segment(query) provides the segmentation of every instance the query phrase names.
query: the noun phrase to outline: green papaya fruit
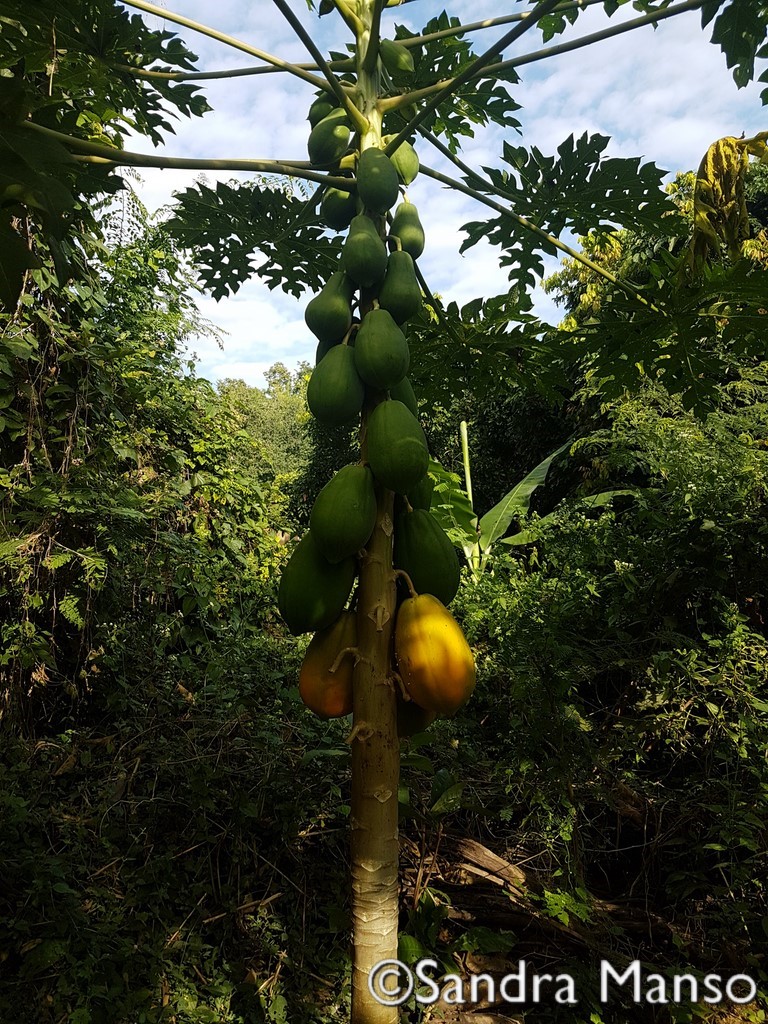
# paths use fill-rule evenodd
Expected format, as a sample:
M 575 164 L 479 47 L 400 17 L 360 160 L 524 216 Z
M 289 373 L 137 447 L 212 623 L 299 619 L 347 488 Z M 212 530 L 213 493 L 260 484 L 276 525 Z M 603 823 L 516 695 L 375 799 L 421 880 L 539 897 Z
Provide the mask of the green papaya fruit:
M 316 366 L 311 375 L 307 388 L 307 402 L 310 410 L 317 420 L 329 426 L 341 426 L 349 422 L 360 413 L 365 395 L 365 387 L 355 368 L 354 350 L 350 346 L 341 344 L 332 347 Z
M 351 557 L 336 564 L 329 563 L 322 555 L 310 530 L 301 540 L 283 570 L 278 593 L 278 608 L 290 631 L 295 635 L 325 628 L 339 617 L 350 595 L 356 574 L 356 561 Z
M 359 286 L 368 288 L 381 281 L 386 270 L 387 260 L 387 251 L 372 219 L 362 213 L 352 218 L 349 233 L 342 249 L 341 264 L 348 276 Z
M 460 576 L 458 557 L 455 549 L 434 516 L 427 510 L 417 508 L 398 517 L 395 526 L 393 560 L 394 566 L 408 574 L 417 592 L 431 594 L 447 606 L 458 591 Z
M 404 494 L 418 483 L 427 471 L 429 460 L 426 438 L 418 421 L 401 402 L 395 400 L 383 401 L 374 408 L 368 420 L 366 437 L 368 460 L 375 477 L 383 486 L 398 493 Z
M 307 120 L 308 119 L 312 128 L 313 128 L 336 108 L 336 104 L 329 94 L 323 93 L 314 100 L 310 107 Z
M 390 159 L 403 185 L 408 186 L 416 178 L 420 167 L 418 155 L 412 145 L 406 141 L 402 141 L 394 153 L 390 155 Z M 392 134 L 383 137 L 383 142 L 386 146 L 396 136 Z
M 400 128 L 411 121 L 418 114 L 418 107 L 414 102 L 400 107 L 394 112 L 404 123 Z
M 351 326 L 352 320 L 351 301 L 355 287 L 343 271 L 335 271 L 322 290 L 307 305 L 305 312 L 305 321 L 307 326 L 320 341 L 329 341 L 342 339 Z
M 411 255 L 414 260 L 420 257 L 424 249 L 425 237 L 416 206 L 405 199 L 396 209 L 390 231 L 390 235 L 398 237 L 401 243 L 402 249 Z
M 397 721 L 397 733 L 399 738 L 409 738 L 425 731 L 433 723 L 437 716 L 435 711 L 427 711 L 411 700 L 406 701 L 398 694 L 396 703 Z
M 434 490 L 435 482 L 428 472 L 407 494 L 407 499 L 413 509 L 430 510 Z
M 308 140 L 308 151 L 311 163 L 319 165 L 326 165 L 335 163 L 343 156 L 348 147 L 351 136 L 351 132 L 346 111 L 340 107 L 336 107 L 329 114 L 323 118 L 313 127 Z
M 320 203 L 320 216 L 323 222 L 330 228 L 337 231 L 345 230 L 350 224 L 357 211 L 357 200 L 355 194 L 334 188 L 328 188 Z
M 409 378 L 406 375 L 403 380 L 389 389 L 391 398 L 402 402 L 417 419 L 418 417 L 418 403 Z
M 365 465 L 348 465 L 341 469 L 321 490 L 317 496 L 310 517 L 310 529 L 323 556 L 330 562 L 335 564 L 355 554 L 369 540 L 376 521 L 377 505 L 372 471 Z
M 331 341 L 319 341 L 316 348 L 315 365 L 317 365 L 334 346 L 340 344 L 340 340 L 336 339 Z
M 397 172 L 389 158 L 379 148 L 371 147 L 363 151 L 359 159 L 357 169 L 357 193 L 365 207 L 377 214 L 383 214 L 393 206 L 399 196 L 399 180 Z
M 381 308 L 389 312 L 396 324 L 400 325 L 412 317 L 421 309 L 423 300 L 420 287 L 417 280 L 411 255 L 405 251 L 393 251 L 389 256 L 386 275 L 379 294 L 379 303 Z
M 393 75 L 402 74 L 412 74 L 415 69 L 413 58 L 410 49 L 393 40 L 381 39 L 379 45 L 379 54 L 385 68 Z
M 356 369 L 362 380 L 371 387 L 380 390 L 387 390 L 401 381 L 407 372 L 410 360 L 409 348 L 404 335 L 395 322 L 390 313 L 382 309 L 373 309 L 366 314 L 356 335 L 354 352 Z

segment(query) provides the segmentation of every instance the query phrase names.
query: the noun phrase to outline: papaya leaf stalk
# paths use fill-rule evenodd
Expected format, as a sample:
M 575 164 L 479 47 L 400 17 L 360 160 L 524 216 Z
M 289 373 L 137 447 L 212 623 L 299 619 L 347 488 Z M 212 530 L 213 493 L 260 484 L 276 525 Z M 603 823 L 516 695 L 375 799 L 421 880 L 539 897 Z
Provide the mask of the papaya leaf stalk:
M 653 311 L 659 313 L 663 312 L 646 298 L 638 287 L 620 279 L 579 252 L 505 206 L 472 188 L 421 163 L 422 173 L 475 199 L 497 212 L 514 220 L 522 227 L 535 234 L 566 255 L 587 267 Z M 482 182 L 485 187 L 489 187 L 496 191 L 495 186 L 461 163 L 461 168 Z
M 504 49 L 519 38 L 529 29 L 535 27 L 541 17 L 554 11 L 560 0 L 542 0 L 537 8 L 531 12 L 531 18 L 516 26 L 483 53 L 422 107 L 397 135 L 389 141 L 384 151 L 388 155 L 394 153 L 401 143 L 409 137 L 418 126 L 422 124 L 426 117 L 438 107 L 442 100 L 454 93 L 464 84 L 476 76 L 478 72 L 492 63 L 494 58 L 502 53 Z
M 360 131 L 366 131 L 367 123 L 359 110 L 345 92 L 340 81 L 329 67 L 322 54 L 302 24 L 284 0 L 273 0 L 274 4 L 283 15 L 313 58 L 324 75 L 327 83 L 326 87 L 334 94 L 339 103 L 347 112 L 354 126 Z
M 648 25 L 653 25 L 662 20 L 700 8 L 704 5 L 705 0 L 686 0 L 682 3 L 572 40 L 541 49 L 504 61 L 491 64 L 473 73 L 472 77 L 480 77 L 487 74 L 504 72 L 562 54 L 567 53 Z M 454 87 L 461 76 L 444 80 L 418 90 L 387 98 L 381 101 L 381 108 L 385 112 L 407 106 Z
M 310 73 L 291 63 L 278 58 L 233 37 L 144 0 L 124 0 L 126 5 L 157 16 L 165 20 L 176 23 L 257 58 L 275 67 L 293 74 L 319 89 L 330 92 L 330 86 L 325 80 Z

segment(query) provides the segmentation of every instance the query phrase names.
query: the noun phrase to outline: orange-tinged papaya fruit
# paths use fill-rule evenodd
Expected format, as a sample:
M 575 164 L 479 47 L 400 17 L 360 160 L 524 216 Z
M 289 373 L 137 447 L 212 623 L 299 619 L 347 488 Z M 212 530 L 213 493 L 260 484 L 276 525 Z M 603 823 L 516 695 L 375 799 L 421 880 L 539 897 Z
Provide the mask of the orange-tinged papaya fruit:
M 421 708 L 442 715 L 453 715 L 468 699 L 476 685 L 476 673 L 473 655 L 457 622 L 441 602 L 432 595 L 422 594 L 405 600 L 398 610 L 395 628 L 395 651 L 399 672 L 408 693 Z
M 318 716 L 325 719 L 345 716 L 352 713 L 352 687 L 354 664 L 354 656 L 350 653 L 338 658 L 343 650 L 357 646 L 356 614 L 351 611 L 344 611 L 334 623 L 314 635 L 308 647 L 300 670 L 299 681 L 299 693 L 304 704 Z

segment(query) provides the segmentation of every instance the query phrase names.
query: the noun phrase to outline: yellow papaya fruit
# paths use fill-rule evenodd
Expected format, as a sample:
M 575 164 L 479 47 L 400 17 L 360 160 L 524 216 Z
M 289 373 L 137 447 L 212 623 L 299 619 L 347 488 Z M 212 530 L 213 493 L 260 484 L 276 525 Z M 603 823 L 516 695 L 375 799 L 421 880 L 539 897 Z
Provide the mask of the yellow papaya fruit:
M 308 647 L 300 670 L 299 681 L 299 693 L 304 704 L 318 716 L 325 719 L 345 716 L 352 713 L 354 656 L 349 653 L 340 658 L 341 652 L 348 648 L 355 648 L 357 643 L 356 614 L 351 611 L 344 611 L 334 623 L 314 635 Z
M 395 652 L 400 676 L 408 693 L 421 708 L 442 715 L 453 715 L 469 698 L 476 685 L 476 674 L 474 658 L 459 625 L 442 603 L 429 593 L 405 599 L 398 611 L 395 626 Z

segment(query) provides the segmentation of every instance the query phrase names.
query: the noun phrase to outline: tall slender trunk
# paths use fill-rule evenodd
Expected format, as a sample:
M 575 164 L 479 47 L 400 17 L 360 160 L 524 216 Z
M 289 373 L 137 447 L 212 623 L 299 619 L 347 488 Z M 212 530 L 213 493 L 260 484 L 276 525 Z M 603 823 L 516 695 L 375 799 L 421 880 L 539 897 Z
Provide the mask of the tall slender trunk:
M 377 521 L 361 567 L 357 608 L 359 660 L 354 673 L 354 717 L 353 722 L 351 827 L 353 955 L 351 1024 L 397 1024 L 398 1008 L 379 1004 L 369 989 L 369 977 L 374 964 L 397 956 L 398 906 L 398 812 L 399 746 L 397 737 L 395 692 L 392 681 L 392 636 L 396 602 L 395 579 L 392 566 L 393 494 L 379 487 Z M 364 27 L 357 42 L 358 79 L 361 110 L 369 120 L 369 130 L 360 141 L 360 150 L 381 144 L 381 116 L 375 105 L 379 94 L 378 71 L 363 70 L 362 63 L 373 25 L 374 0 L 361 0 L 357 10 Z M 367 417 L 372 406 L 366 406 L 360 431 L 364 456 Z

